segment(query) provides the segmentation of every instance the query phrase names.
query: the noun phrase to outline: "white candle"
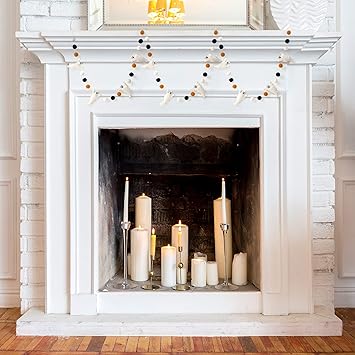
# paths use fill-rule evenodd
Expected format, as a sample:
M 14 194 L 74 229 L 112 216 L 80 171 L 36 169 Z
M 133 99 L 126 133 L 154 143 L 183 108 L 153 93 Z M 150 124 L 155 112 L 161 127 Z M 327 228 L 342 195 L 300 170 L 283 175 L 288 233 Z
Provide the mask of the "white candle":
M 172 226 L 172 245 L 177 248 L 176 249 L 176 259 L 179 263 L 180 259 L 180 254 L 178 251 L 178 246 L 182 246 L 183 250 L 181 254 L 181 260 L 184 266 L 188 269 L 188 256 L 189 252 L 188 233 L 188 226 L 184 224 L 181 223 L 181 220 L 179 220 L 179 223 Z M 181 233 L 180 238 L 181 238 L 179 242 L 179 230 Z
M 149 242 L 150 238 L 148 230 L 141 227 L 131 229 L 131 279 L 135 281 L 144 281 L 148 280 L 149 276 Z
M 135 224 L 136 226 L 140 226 L 150 231 L 152 230 L 152 221 L 151 223 L 152 217 L 152 199 L 143 193 L 141 196 L 136 197 L 135 202 Z
M 128 222 L 128 214 L 129 196 L 129 181 L 128 177 L 126 177 L 124 193 L 124 203 L 123 218 L 123 222 Z
M 221 223 L 225 224 L 227 223 L 226 208 L 226 191 L 225 180 L 226 179 L 222 178 L 222 195 L 221 193 L 222 199 L 222 214 Z
M 161 285 L 165 287 L 172 287 L 176 285 L 176 248 L 172 246 L 168 245 L 161 248 Z
M 203 253 L 200 252 L 196 252 L 192 255 L 194 255 L 193 258 L 196 259 L 201 259 L 206 261 L 207 263 L 207 255 Z
M 218 269 L 217 262 L 215 261 L 208 261 L 207 264 L 207 284 L 210 286 L 214 286 L 218 284 L 219 282 L 218 273 Z
M 186 269 L 185 267 L 181 269 L 181 274 L 179 268 L 177 268 L 176 276 L 177 282 L 177 284 L 186 284 L 187 280 L 187 267 Z
M 156 248 L 156 237 L 155 230 L 153 227 L 152 231 L 150 243 L 150 254 L 153 260 L 155 260 Z
M 206 272 L 207 274 L 206 265 L 206 261 L 202 259 L 192 259 L 191 262 L 191 285 L 195 287 L 205 287 L 206 285 L 206 276 L 207 278 Z
M 232 283 L 239 286 L 245 285 L 248 283 L 247 278 L 247 253 L 238 253 L 240 254 L 235 254 L 233 260 L 232 279 Z
M 224 243 L 223 234 L 220 225 L 222 221 L 222 198 L 217 198 L 219 199 L 214 200 L 214 228 L 215 250 L 215 256 L 218 266 L 218 274 L 219 278 L 224 278 Z M 226 248 L 227 264 L 228 276 L 231 277 L 232 263 L 232 235 L 231 212 L 231 201 L 228 199 L 226 199 L 226 207 L 227 223 L 229 224 L 229 228 L 226 239 Z

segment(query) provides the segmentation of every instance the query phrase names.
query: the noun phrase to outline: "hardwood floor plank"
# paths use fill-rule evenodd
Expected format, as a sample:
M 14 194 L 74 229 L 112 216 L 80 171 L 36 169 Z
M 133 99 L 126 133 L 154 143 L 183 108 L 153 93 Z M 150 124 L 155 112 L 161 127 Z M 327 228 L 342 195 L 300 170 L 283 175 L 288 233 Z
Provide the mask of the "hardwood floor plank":
M 114 349 L 115 352 L 125 352 L 125 350 L 127 342 L 128 337 L 124 336 L 118 336 L 116 339 L 116 343 Z
M 0 355 L 27 355 L 27 352 L 19 351 L 4 351 L 6 350 L 2 351 L 0 349 Z
M 280 337 L 270 337 L 270 340 L 272 343 L 277 352 L 286 352 L 288 351 L 283 343 L 280 339 Z M 294 351 L 296 350 L 292 347 L 289 347 Z M 290 343 L 292 345 L 289 340 L 288 338 L 288 343 Z
M 307 337 L 304 337 L 305 341 L 307 341 L 312 347 L 315 351 L 316 352 L 322 352 L 322 347 L 316 342 L 315 337 L 311 336 Z
M 15 330 L 12 324 L 6 324 L 6 328 L 5 326 L 0 332 L 0 351 L 2 348 L 2 346 L 14 332 Z
M 202 352 L 204 351 L 203 340 L 202 342 L 202 337 L 194 337 L 192 338 L 194 346 L 194 351 L 197 352 Z
M 229 337 L 221 337 L 221 341 L 224 353 L 225 352 L 234 352 L 234 350 Z
M 73 337 L 73 341 L 72 341 L 70 346 L 68 350 L 72 352 L 75 351 L 77 351 L 79 347 L 82 342 L 84 337 L 82 336 L 76 336 L 78 337 Z
M 56 351 L 60 351 L 64 348 L 66 341 L 70 338 L 66 337 L 58 337 L 56 341 L 54 342 L 50 348 L 50 350 L 56 352 Z
M 149 350 L 149 341 L 150 341 L 149 337 L 139 337 L 138 341 L 137 350 L 138 353 L 142 352 L 148 352 Z
M 322 352 L 333 352 L 333 350 L 320 336 L 316 336 L 318 337 L 315 337 L 315 340 L 319 345 L 322 349 Z
M 188 353 L 193 352 L 194 352 L 194 345 L 192 337 L 183 337 L 183 340 L 184 352 Z
M 183 343 L 183 339 L 184 338 L 180 337 L 173 336 L 172 338 L 171 336 L 172 346 L 172 352 L 183 352 L 184 350 Z
M 252 336 L 251 339 L 254 344 L 256 349 L 257 349 L 258 352 L 267 352 L 266 348 L 263 343 L 261 339 L 261 337 L 256 336 Z
M 277 350 L 271 340 L 271 337 L 265 336 L 264 336 L 260 338 L 265 347 L 267 352 L 276 352 Z
M 26 350 L 30 351 L 35 349 L 39 344 L 42 340 L 43 338 L 39 336 L 34 337 L 33 339 L 28 345 L 26 349 Z
M 280 342 L 286 351 L 286 352 L 293 353 L 295 352 L 295 350 L 292 345 L 288 338 L 289 337 L 277 337 Z M 273 337 L 271 337 L 271 341 L 273 341 Z M 277 350 L 278 352 L 278 348 L 276 348 Z
M 112 352 L 114 349 L 116 342 L 116 336 L 107 336 L 105 339 L 105 340 L 102 347 L 102 352 Z
M 154 336 L 156 337 L 150 337 L 149 342 L 149 352 L 152 353 L 160 353 L 161 349 L 161 340 L 159 336 Z
M 42 337 L 41 341 L 39 343 L 33 350 L 38 351 L 49 351 L 53 344 L 57 341 L 58 337 L 50 336 L 45 336 L 47 337 Z
M 93 336 L 88 346 L 87 351 L 90 352 L 100 352 L 102 349 L 102 347 L 106 337 L 104 336 L 95 336 L 94 338 Z
M 306 353 L 310 353 L 315 352 L 315 350 L 304 337 L 298 336 L 300 337 L 295 337 L 300 343 L 304 349 L 304 350 Z
M 91 336 L 84 336 L 77 349 L 77 351 L 86 351 L 89 345 L 91 340 Z
M 341 336 L 335 337 L 337 336 L 331 336 L 330 338 L 333 342 L 334 343 L 341 348 L 343 352 L 351 352 L 352 350 L 350 345 L 346 339 Z
M 138 343 L 138 337 L 133 337 L 127 337 L 127 342 L 125 350 L 125 352 L 136 352 L 137 347 Z
M 202 337 L 202 341 L 204 350 L 204 352 L 214 352 L 214 348 L 213 341 L 211 337 Z
M 101 353 L 97 352 L 67 352 L 59 351 L 51 352 L 53 351 L 48 352 L 42 351 L 38 352 L 36 351 L 31 351 L 25 354 L 28 355 L 49 355 L 47 354 L 54 355 L 98 355 Z
M 288 339 L 295 351 L 295 352 L 299 353 L 303 353 L 307 351 L 306 350 L 298 338 L 299 337 L 289 336 Z
M 161 351 L 164 352 L 171 352 L 172 350 L 172 344 L 171 337 L 169 336 L 163 336 L 165 337 L 161 337 Z
M 331 338 L 331 337 L 322 336 L 321 338 L 327 343 L 327 345 L 331 347 L 334 353 L 335 352 L 343 352 L 343 350 L 340 345 L 335 343 Z
M 224 350 L 223 347 L 221 340 L 221 338 L 219 337 L 213 337 L 212 339 L 214 351 L 216 353 L 223 353 Z
M 251 338 L 252 337 L 240 337 L 239 339 L 245 353 L 256 353 L 257 351 L 256 347 L 253 342 Z
M 344 340 L 346 340 L 348 343 L 352 351 L 355 351 L 355 340 L 348 332 L 344 330 L 343 332 L 343 336 Z
M 231 344 L 234 351 L 238 353 L 241 352 L 243 352 L 243 348 L 240 342 L 239 337 L 228 337 L 229 340 Z

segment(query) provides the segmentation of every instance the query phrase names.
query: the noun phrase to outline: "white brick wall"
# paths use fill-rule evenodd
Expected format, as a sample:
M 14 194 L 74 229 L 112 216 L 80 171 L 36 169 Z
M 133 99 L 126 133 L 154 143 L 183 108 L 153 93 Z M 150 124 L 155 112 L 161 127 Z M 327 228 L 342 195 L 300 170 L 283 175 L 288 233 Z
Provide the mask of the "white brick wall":
M 21 111 L 20 115 L 21 129 L 21 274 L 21 307 L 23 312 L 34 306 L 44 305 L 44 196 L 44 128 L 43 109 L 44 105 L 43 88 L 43 68 L 35 57 L 27 51 L 22 51 L 21 80 Z M 335 51 L 323 58 L 313 71 L 314 82 L 313 91 L 313 195 L 314 206 L 313 211 L 313 234 L 314 300 L 316 305 L 333 305 L 334 265 L 334 161 L 335 154 L 334 139 L 334 89 Z M 20 12 L 21 16 L 21 31 L 79 30 L 87 28 L 87 2 L 79 0 L 21 0 Z M 322 31 L 335 31 L 335 0 L 329 0 L 330 5 L 328 18 L 322 27 Z

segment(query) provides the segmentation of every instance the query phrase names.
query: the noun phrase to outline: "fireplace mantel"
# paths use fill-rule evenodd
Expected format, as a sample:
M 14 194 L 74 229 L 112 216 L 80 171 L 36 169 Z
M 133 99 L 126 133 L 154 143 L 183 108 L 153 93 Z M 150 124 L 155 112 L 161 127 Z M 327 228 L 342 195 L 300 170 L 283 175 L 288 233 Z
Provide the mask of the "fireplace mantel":
M 138 38 L 147 36 L 154 47 L 154 51 L 160 54 L 159 60 L 168 62 L 174 60 L 170 55 L 173 51 L 184 50 L 184 56 L 181 60 L 187 62 L 196 62 L 201 59 L 195 54 L 201 50 L 204 54 L 210 48 L 213 29 L 162 29 L 149 27 L 143 36 L 139 34 L 140 29 L 123 29 L 119 31 L 105 31 L 93 32 L 89 31 L 71 32 L 43 32 L 39 33 L 19 32 L 17 36 L 23 45 L 40 59 L 42 63 L 54 63 L 73 62 L 72 46 L 75 42 L 80 50 L 81 56 L 85 62 L 129 62 L 129 54 L 136 49 Z M 231 62 L 273 62 L 285 47 L 285 39 L 289 38 L 290 42 L 287 46 L 294 64 L 314 64 L 337 43 L 340 37 L 337 33 L 314 34 L 307 32 L 296 32 L 289 36 L 280 31 L 238 31 L 227 29 L 220 29 L 220 33 L 228 53 L 238 52 L 238 55 L 229 58 Z
M 341 331 L 341 323 L 330 308 L 322 313 L 314 309 L 312 294 L 311 156 L 312 65 L 336 44 L 340 36 L 336 34 L 315 34 L 296 32 L 289 36 L 281 31 L 236 31 L 219 29 L 232 72 L 237 74 L 240 87 L 248 91 L 250 97 L 237 107 L 233 105 L 236 96 L 224 74 L 212 71 L 205 98 L 197 96 L 187 102 L 175 100 L 164 106 L 159 105 L 165 92 L 159 89 L 150 70 L 137 69 L 131 98 L 123 95 L 115 100 L 107 100 L 130 72 L 130 57 L 136 52 L 141 29 L 132 27 L 115 32 L 63 32 L 17 33 L 21 43 L 45 64 L 46 190 L 46 311 L 32 310 L 18 321 L 18 333 L 22 335 L 64 335 L 73 334 L 102 335 L 103 331 L 111 335 L 261 335 L 265 334 L 310 335 L 338 335 Z M 100 129 L 120 129 L 125 128 L 258 128 L 260 145 L 260 194 L 261 284 L 259 292 L 211 293 L 153 293 L 100 292 L 98 282 L 98 173 L 98 133 Z M 163 29 L 149 27 L 144 29 L 159 67 L 165 74 L 166 86 L 180 97 L 200 78 L 204 58 L 209 51 L 214 29 Z M 253 100 L 276 75 L 279 54 L 285 50 L 287 37 L 290 41 L 287 48 L 292 61 L 285 70 L 279 95 L 270 95 L 262 100 Z M 92 105 L 87 105 L 92 90 L 85 90 L 79 71 L 70 69 L 67 64 L 74 61 L 73 44 L 77 45 L 82 63 L 101 97 Z M 190 307 L 180 307 L 176 315 L 170 305 L 180 304 L 182 299 Z M 139 325 L 135 319 L 145 319 Z

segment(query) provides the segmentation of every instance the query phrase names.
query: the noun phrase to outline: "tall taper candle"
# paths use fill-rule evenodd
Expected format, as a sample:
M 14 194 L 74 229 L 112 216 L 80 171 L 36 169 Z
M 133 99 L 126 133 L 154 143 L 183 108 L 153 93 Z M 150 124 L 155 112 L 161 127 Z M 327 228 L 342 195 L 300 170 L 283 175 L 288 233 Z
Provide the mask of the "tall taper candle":
M 184 224 L 181 223 L 181 220 L 179 220 L 179 223 L 172 226 L 172 245 L 177 248 L 176 249 L 177 254 L 176 255 L 177 260 L 179 260 L 180 256 L 178 250 L 178 246 L 182 246 L 183 249 L 182 254 L 182 264 L 183 262 L 185 268 L 188 270 L 188 256 L 189 252 L 188 231 L 188 226 Z M 181 240 L 179 243 L 179 230 L 181 234 Z
M 124 203 L 123 218 L 123 222 L 128 222 L 128 214 L 129 196 L 129 180 L 127 176 L 125 181 L 124 198 Z
M 151 222 L 152 218 L 152 199 L 143 193 L 141 196 L 136 197 L 135 202 L 135 224 L 136 226 L 140 226 L 150 231 L 152 230 Z
M 143 228 L 139 226 L 139 227 L 131 230 L 131 279 L 135 281 L 147 281 L 149 277 L 149 252 L 150 254 L 149 245 L 149 241 L 150 239 L 148 230 Z
M 222 200 L 222 219 L 221 223 L 225 224 L 227 223 L 226 208 L 226 191 L 225 180 L 226 179 L 222 178 L 222 194 L 221 192 Z
M 176 248 L 172 246 L 168 245 L 161 248 L 161 285 L 165 287 L 172 287 L 176 285 Z
M 214 209 L 214 228 L 215 250 L 215 258 L 217 262 L 218 266 L 218 274 L 219 278 L 224 278 L 224 243 L 223 234 L 220 225 L 222 222 L 222 198 L 219 198 L 214 201 L 213 205 Z M 231 201 L 226 198 L 226 221 L 230 226 L 226 238 L 226 244 L 227 268 L 229 277 L 231 277 L 232 265 L 232 236 L 231 211 Z

